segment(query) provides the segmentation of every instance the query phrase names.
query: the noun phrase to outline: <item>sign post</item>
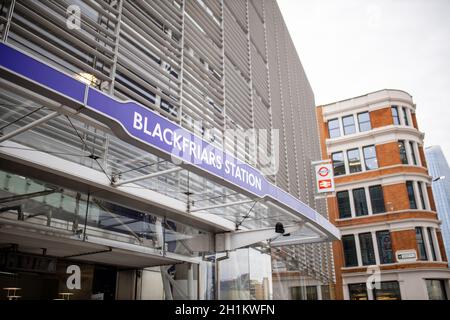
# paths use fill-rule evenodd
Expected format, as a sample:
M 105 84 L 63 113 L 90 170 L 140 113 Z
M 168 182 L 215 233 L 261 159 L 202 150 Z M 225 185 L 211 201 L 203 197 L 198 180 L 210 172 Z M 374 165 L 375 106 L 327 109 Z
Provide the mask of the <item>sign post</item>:
M 319 193 L 323 193 L 334 192 L 335 190 L 334 179 L 332 165 L 329 163 L 322 163 L 315 165 L 316 182 L 317 186 L 317 192 Z

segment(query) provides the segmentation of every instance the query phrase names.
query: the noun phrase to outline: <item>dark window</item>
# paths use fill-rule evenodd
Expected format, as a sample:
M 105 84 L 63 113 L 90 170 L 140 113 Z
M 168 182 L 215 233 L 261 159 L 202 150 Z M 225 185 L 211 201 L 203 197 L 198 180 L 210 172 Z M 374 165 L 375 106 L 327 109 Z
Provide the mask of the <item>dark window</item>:
M 359 216 L 368 215 L 368 210 L 365 192 L 364 188 L 353 189 L 353 195 L 355 208 L 355 212 L 356 216 Z
M 421 201 L 423 211 L 424 210 L 426 210 L 426 207 L 425 200 L 422 187 L 422 183 L 420 181 L 418 184 L 419 193 Z
M 300 286 L 298 287 L 291 287 L 291 299 L 294 300 L 318 300 L 318 297 L 317 286 Z
M 329 285 L 321 285 L 322 300 L 331 300 L 331 296 L 330 287 Z
M 356 116 L 358 117 L 359 131 L 362 132 L 368 131 L 371 130 L 371 125 L 369 112 L 362 112 L 364 113 L 360 113 Z
M 336 193 L 336 195 L 338 203 L 339 217 L 342 218 L 346 218 L 351 217 L 351 209 L 348 191 L 341 191 Z
M 337 152 L 332 154 L 332 158 L 333 166 L 334 176 L 337 176 L 346 174 L 345 164 L 344 161 L 344 157 L 343 152 Z
M 416 234 L 416 240 L 419 253 L 419 260 L 428 260 L 425 246 L 425 239 L 424 241 L 423 231 L 421 227 L 417 227 L 415 228 Z
M 404 124 L 407 126 L 409 126 L 408 116 L 407 113 L 407 109 L 404 107 L 402 107 L 403 114 Z
M 351 116 L 346 116 L 342 118 L 343 123 L 344 135 L 347 135 L 352 134 L 356 132 L 356 129 L 353 115 L 349 115 Z
M 407 153 L 406 154 L 405 142 L 403 140 L 399 140 L 398 143 L 399 150 L 401 163 L 404 164 L 408 164 Z
M 340 131 L 339 120 L 337 119 L 333 119 L 328 121 L 328 126 L 329 134 L 330 138 L 333 138 L 340 137 Z
M 373 291 L 374 295 L 374 300 L 401 300 L 400 290 L 399 287 L 399 283 L 396 281 L 389 281 L 387 282 L 380 282 L 380 289 L 376 289 L 376 287 Z
M 369 233 L 363 233 L 359 234 L 360 250 L 361 248 L 362 264 L 365 265 L 372 265 L 376 264 L 375 256 L 372 239 L 372 235 L 369 231 Z
M 303 300 L 304 294 L 302 294 L 302 287 L 298 286 L 299 287 L 292 287 L 290 288 L 291 294 L 291 300 Z
M 394 125 L 398 125 L 400 124 L 398 111 L 398 107 L 396 106 L 392 106 L 391 109 L 391 111 L 393 119 L 393 123 Z
M 365 283 L 359 283 L 357 284 L 350 284 L 348 285 L 349 291 L 349 296 L 350 300 L 368 300 L 367 287 Z
M 373 186 L 369 187 L 369 191 L 372 209 L 373 214 L 385 212 L 385 207 L 384 200 L 383 189 L 381 185 L 375 185 L 377 186 Z
M 417 205 L 415 196 L 413 182 L 411 181 L 407 181 L 406 184 L 409 201 L 410 209 L 417 209 Z
M 429 299 L 430 300 L 447 300 L 447 297 L 444 280 L 436 279 L 432 279 L 428 280 L 427 278 L 426 283 Z
M 342 241 L 343 249 L 344 253 L 345 267 L 351 267 L 356 266 L 358 265 L 356 248 L 354 235 L 345 235 L 343 236 L 342 237 Z
M 349 169 L 350 173 L 358 172 L 362 171 L 360 158 L 360 154 L 359 149 L 352 149 L 347 151 L 347 156 L 349 165 Z
M 433 239 L 434 239 L 433 235 L 432 228 L 428 227 L 427 229 L 428 235 L 429 240 L 431 249 L 432 257 L 433 261 L 437 261 L 436 253 Z
M 317 286 L 306 286 L 306 300 L 318 300 L 318 297 Z
M 377 169 L 378 167 L 376 152 L 375 146 L 371 145 L 373 146 L 369 146 L 363 147 L 363 151 L 365 164 L 366 170 L 368 170 Z
M 410 148 L 410 152 L 411 158 L 413 162 L 414 166 L 415 165 L 419 164 L 417 163 L 417 159 L 415 154 L 414 143 L 410 141 L 409 144 Z
M 392 263 L 394 262 L 394 256 L 393 256 L 391 240 L 390 232 L 386 230 L 387 231 L 377 231 L 376 234 L 379 253 L 380 261 L 381 264 Z

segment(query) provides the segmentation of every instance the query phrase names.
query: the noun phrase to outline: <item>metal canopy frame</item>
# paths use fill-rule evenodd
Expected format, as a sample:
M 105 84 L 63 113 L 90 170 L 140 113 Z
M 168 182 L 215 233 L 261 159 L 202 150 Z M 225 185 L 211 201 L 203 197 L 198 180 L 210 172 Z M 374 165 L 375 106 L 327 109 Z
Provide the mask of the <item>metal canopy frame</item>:
M 260 199 L 255 199 L 249 198 L 238 193 L 232 193 L 228 196 L 216 196 L 225 202 L 199 207 L 188 207 L 187 213 L 205 212 L 209 215 L 217 209 L 226 210 L 230 210 L 235 213 L 235 217 L 240 219 L 235 221 L 236 229 L 242 220 L 248 219 L 254 205 L 258 202 L 262 205 L 266 204 L 285 214 L 287 218 L 289 215 L 292 222 L 296 221 L 302 222 L 300 219 L 296 218 L 290 213 L 274 204 Z M 184 168 L 176 166 L 171 168 L 147 174 L 141 174 L 132 178 L 126 179 L 116 179 L 108 177 L 111 182 L 111 186 L 115 188 L 122 187 L 132 187 L 137 185 L 135 183 L 145 180 L 156 178 L 182 171 Z M 54 111 L 15 130 L 2 137 L 2 143 L 28 131 L 39 127 L 61 114 L 57 111 Z M 285 244 L 300 243 L 319 241 L 323 241 L 327 239 L 320 231 L 317 237 L 311 237 L 307 239 L 292 239 L 275 240 L 271 242 L 273 246 Z M 226 197 L 237 197 L 242 199 L 235 201 L 231 200 L 227 201 Z M 263 232 L 264 228 L 258 228 L 257 232 Z M 254 204 L 249 208 L 245 209 L 247 204 Z M 214 199 L 212 200 L 204 199 L 209 202 L 214 204 Z M 270 238 L 262 239 L 266 240 Z M 195 203 L 194 199 L 192 202 Z
M 109 186 L 115 189 L 120 189 L 122 193 L 127 193 L 134 188 L 140 188 L 145 190 L 147 185 L 162 178 L 166 179 L 174 173 L 179 172 L 175 179 L 178 183 L 175 190 L 181 191 L 183 187 L 179 181 L 187 174 L 187 186 L 184 213 L 189 215 L 193 223 L 200 213 L 205 221 L 214 216 L 216 220 L 221 217 L 234 221 L 235 230 L 242 225 L 242 231 L 230 230 L 234 240 L 230 250 L 267 240 L 271 240 L 271 246 L 277 246 L 325 241 L 328 236 L 310 224 L 304 224 L 304 220 L 275 203 L 262 199 L 254 199 L 245 194 L 229 192 L 225 187 L 219 186 L 217 182 L 204 182 L 204 190 L 214 190 L 208 199 L 196 198 L 195 182 L 193 178 L 198 174 L 186 170 L 182 167 L 177 166 L 173 167 L 167 160 L 160 161 L 158 156 L 154 156 L 148 165 L 134 168 L 130 170 L 125 169 L 109 173 L 111 164 L 105 160 L 100 164 L 102 152 L 107 153 L 111 150 L 111 143 L 118 143 L 109 136 L 110 132 L 101 133 L 96 125 L 95 133 L 89 128 L 90 122 L 83 118 L 81 122 L 70 114 L 64 114 L 75 131 L 79 139 L 89 155 L 99 155 L 94 159 L 107 179 Z M 4 142 L 21 140 L 16 138 L 23 134 L 28 134 L 30 130 L 39 132 L 48 131 L 55 126 L 54 118 L 63 113 L 64 106 L 59 105 L 50 107 L 37 111 L 30 119 L 24 118 L 19 127 L 0 138 L 0 147 L 5 147 Z M 293 223 L 298 230 L 298 223 L 314 232 L 317 236 L 307 236 L 300 234 L 296 237 L 280 237 L 280 235 L 274 234 L 273 227 L 280 219 L 290 229 Z M 246 241 L 238 240 L 243 238 L 243 232 L 250 232 L 254 235 Z M 206 205 L 196 207 L 195 203 L 207 201 Z M 264 221 L 272 225 L 269 229 L 263 227 Z M 96 144 L 96 141 L 106 141 L 104 146 Z M 266 211 L 266 218 L 261 214 L 261 210 Z M 153 168 L 150 172 L 142 167 Z M 158 198 L 151 197 L 153 201 L 158 202 Z M 196 180 L 202 180 L 199 175 Z M 0 148 L 0 157 L 3 148 Z M 225 243 L 221 247 L 226 248 Z M 161 191 L 156 188 L 157 192 Z

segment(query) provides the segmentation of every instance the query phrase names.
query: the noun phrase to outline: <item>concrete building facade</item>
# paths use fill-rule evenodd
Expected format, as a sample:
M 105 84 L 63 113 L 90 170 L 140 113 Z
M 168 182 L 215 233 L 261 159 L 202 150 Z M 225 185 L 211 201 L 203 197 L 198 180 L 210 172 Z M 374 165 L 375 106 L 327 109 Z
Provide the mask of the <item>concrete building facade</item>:
M 449 295 L 449 283 L 450 275 L 441 230 L 431 187 L 431 177 L 427 167 L 423 146 L 424 134 L 419 130 L 415 113 L 416 107 L 410 95 L 402 90 L 381 90 L 369 94 L 317 107 L 323 157 L 333 164 L 336 190 L 327 196 L 330 219 L 341 231 L 343 240 L 333 243 L 336 278 L 336 296 L 340 299 L 364 300 L 381 299 L 447 299 Z

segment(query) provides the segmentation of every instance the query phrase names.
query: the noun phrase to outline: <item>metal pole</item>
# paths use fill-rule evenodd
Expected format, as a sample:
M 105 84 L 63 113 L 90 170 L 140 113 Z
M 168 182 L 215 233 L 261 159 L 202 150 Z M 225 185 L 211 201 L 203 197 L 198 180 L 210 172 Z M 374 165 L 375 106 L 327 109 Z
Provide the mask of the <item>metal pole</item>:
M 206 210 L 214 209 L 231 206 L 240 205 L 253 202 L 256 200 L 251 199 L 249 200 L 244 200 L 235 202 L 231 202 L 215 205 L 207 207 L 199 208 L 195 208 L 190 210 L 190 212 L 194 212 Z
M 167 170 L 153 173 L 130 179 L 122 181 L 115 183 L 113 183 L 113 186 L 120 186 L 126 184 L 131 183 L 142 180 L 151 178 L 158 177 L 158 176 L 183 170 L 184 169 L 180 167 L 176 167 Z
M 84 225 L 83 234 L 83 241 L 86 241 L 86 235 L 87 223 L 89 211 L 90 199 L 90 193 L 88 193 L 87 196 L 86 205 L 86 209 Z
M 188 293 L 188 299 L 190 300 L 194 300 L 194 275 L 193 264 L 189 262 L 188 267 L 187 279 Z

